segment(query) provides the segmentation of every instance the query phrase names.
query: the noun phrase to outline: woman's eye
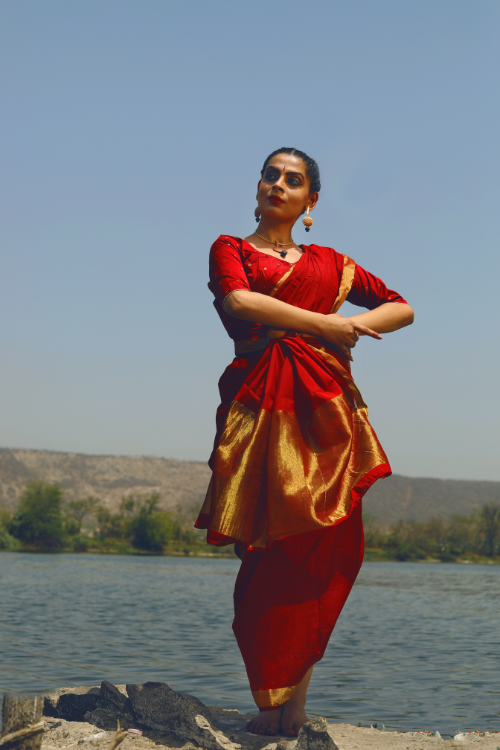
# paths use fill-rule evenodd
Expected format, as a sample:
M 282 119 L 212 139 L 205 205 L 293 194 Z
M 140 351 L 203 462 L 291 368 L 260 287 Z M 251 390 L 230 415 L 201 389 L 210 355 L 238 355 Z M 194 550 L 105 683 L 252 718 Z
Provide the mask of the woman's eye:
M 271 172 L 267 172 L 265 176 L 266 180 L 270 181 L 274 179 L 275 179 L 276 176 L 275 173 Z
M 296 178 L 293 177 L 288 180 L 289 184 L 293 185 L 294 186 L 298 186 L 300 185 L 300 181 Z

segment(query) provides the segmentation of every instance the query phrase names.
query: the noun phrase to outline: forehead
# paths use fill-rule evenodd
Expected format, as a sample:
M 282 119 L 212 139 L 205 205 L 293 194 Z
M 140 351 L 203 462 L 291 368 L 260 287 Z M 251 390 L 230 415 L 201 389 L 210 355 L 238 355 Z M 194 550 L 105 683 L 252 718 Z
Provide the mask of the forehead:
M 290 171 L 299 172 L 305 176 L 306 172 L 305 164 L 301 158 L 295 155 L 283 153 L 273 156 L 270 160 L 267 167 L 271 166 L 281 171 Z

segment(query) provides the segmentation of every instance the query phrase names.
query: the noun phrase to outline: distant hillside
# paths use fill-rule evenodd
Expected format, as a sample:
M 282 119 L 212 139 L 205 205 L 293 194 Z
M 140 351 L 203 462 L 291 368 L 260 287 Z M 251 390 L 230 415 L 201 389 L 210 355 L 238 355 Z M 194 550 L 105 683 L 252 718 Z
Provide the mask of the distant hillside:
M 134 456 L 97 456 L 82 454 L 32 450 L 0 449 L 0 505 L 12 511 L 17 507 L 19 497 L 28 480 L 39 480 L 58 484 L 63 488 L 68 499 L 95 497 L 111 510 L 117 508 L 121 498 L 131 494 L 143 496 L 157 491 L 161 497 L 161 506 L 166 509 L 181 504 L 201 503 L 205 496 L 211 473 L 206 463 L 170 460 L 162 458 Z
M 467 515 L 487 502 L 500 504 L 500 482 L 486 481 L 444 480 L 429 478 L 411 478 L 396 474 L 385 480 L 377 481 L 364 498 L 364 512 L 370 514 L 380 523 L 387 526 L 401 519 L 423 521 L 432 516 L 445 517 L 458 514 Z
M 26 483 L 34 479 L 59 484 L 65 491 L 68 499 L 97 497 L 110 509 L 116 509 L 121 498 L 126 495 L 146 495 L 157 491 L 161 497 L 161 506 L 165 508 L 202 502 L 210 477 L 210 470 L 205 463 L 136 456 L 96 456 L 81 454 L 30 450 L 0 449 L 0 505 L 12 511 L 17 507 L 19 497 Z M 365 497 L 364 510 L 385 526 L 401 519 L 422 521 L 433 515 L 444 517 L 455 514 L 468 514 L 485 503 L 500 503 L 500 482 L 411 478 L 394 474 L 390 479 L 378 481 Z

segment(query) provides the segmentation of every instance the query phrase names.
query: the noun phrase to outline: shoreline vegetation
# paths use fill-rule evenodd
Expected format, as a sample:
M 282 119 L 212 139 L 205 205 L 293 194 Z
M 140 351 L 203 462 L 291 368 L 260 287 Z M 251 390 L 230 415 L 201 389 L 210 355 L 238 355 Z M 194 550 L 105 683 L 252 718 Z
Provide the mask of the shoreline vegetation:
M 12 514 L 0 507 L 0 551 L 15 552 L 42 552 L 184 556 L 236 559 L 232 545 L 219 548 L 206 545 L 205 531 L 193 528 L 199 504 L 167 510 L 160 509 L 160 496 L 156 492 L 146 497 L 129 496 L 122 498 L 118 512 L 112 513 L 96 498 L 67 501 L 61 486 L 33 480 L 26 485 L 16 512 Z M 400 521 L 387 528 L 382 528 L 372 516 L 364 514 L 365 540 L 365 562 L 408 561 L 500 564 L 500 504 L 486 504 L 469 515 L 455 515 L 445 519 L 434 517 L 424 522 Z

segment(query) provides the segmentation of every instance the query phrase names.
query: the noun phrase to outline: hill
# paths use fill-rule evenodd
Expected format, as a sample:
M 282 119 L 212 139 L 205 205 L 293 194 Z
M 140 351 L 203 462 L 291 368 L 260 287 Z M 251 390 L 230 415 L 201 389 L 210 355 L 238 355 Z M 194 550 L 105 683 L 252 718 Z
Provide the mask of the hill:
M 42 480 L 49 483 L 57 483 L 63 488 L 68 499 L 96 497 L 110 510 L 116 510 L 122 497 L 129 495 L 143 496 L 158 492 L 161 497 L 161 508 L 166 509 L 179 505 L 192 505 L 203 501 L 210 478 L 210 468 L 203 462 L 179 461 L 153 457 L 131 456 L 105 456 L 5 448 L 0 450 L 0 505 L 11 511 L 15 510 L 24 487 L 29 480 Z
M 444 518 L 454 515 L 468 515 L 475 509 L 487 503 L 500 503 L 500 482 L 489 481 L 445 480 L 430 478 L 412 478 L 395 474 L 387 479 L 376 482 L 364 498 L 364 512 L 373 516 L 377 521 L 385 526 L 396 522 L 401 519 L 406 520 L 424 521 L 433 516 Z
M 68 499 L 96 497 L 111 510 L 116 510 L 122 497 L 130 494 L 144 496 L 156 492 L 160 493 L 162 507 L 166 509 L 179 505 L 187 506 L 202 502 L 210 477 L 210 470 L 205 463 L 138 456 L 97 456 L 82 454 L 2 448 L 0 452 L 0 505 L 12 511 L 17 507 L 19 497 L 26 483 L 34 479 L 58 484 L 64 489 Z M 485 503 L 500 503 L 500 482 L 484 481 L 444 480 L 429 478 L 412 478 L 394 474 L 391 478 L 377 482 L 365 497 L 364 510 L 385 526 L 401 519 L 423 521 L 434 515 L 444 517 L 456 514 L 468 514 Z

